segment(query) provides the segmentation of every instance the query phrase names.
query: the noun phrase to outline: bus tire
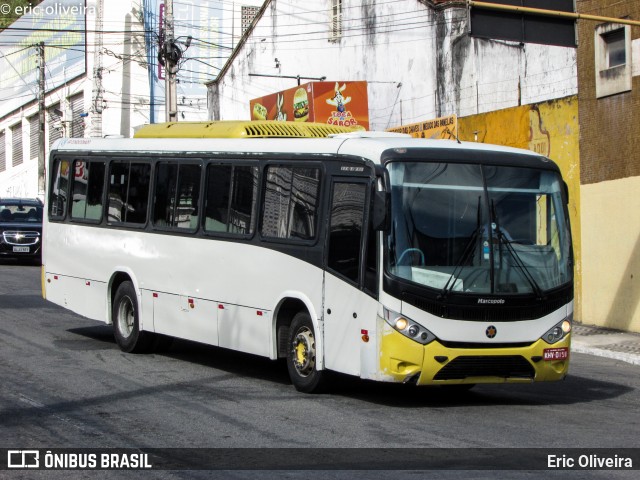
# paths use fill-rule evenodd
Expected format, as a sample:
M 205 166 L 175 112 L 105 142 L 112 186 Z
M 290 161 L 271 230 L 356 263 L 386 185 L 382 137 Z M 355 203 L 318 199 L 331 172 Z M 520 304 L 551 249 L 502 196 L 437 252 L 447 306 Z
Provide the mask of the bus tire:
M 112 320 L 114 331 L 114 335 L 116 342 L 122 351 L 129 353 L 141 353 L 147 351 L 151 345 L 152 338 L 151 334 L 140 330 L 137 296 L 133 284 L 129 281 L 125 281 L 119 285 L 113 300 L 112 311 Z
M 327 371 L 317 370 L 316 363 L 316 344 L 314 328 L 309 314 L 305 312 L 298 312 L 293 319 L 289 331 L 289 337 L 287 357 L 287 364 L 289 375 L 294 386 L 298 391 L 306 393 L 318 393 L 325 387 L 326 383 Z

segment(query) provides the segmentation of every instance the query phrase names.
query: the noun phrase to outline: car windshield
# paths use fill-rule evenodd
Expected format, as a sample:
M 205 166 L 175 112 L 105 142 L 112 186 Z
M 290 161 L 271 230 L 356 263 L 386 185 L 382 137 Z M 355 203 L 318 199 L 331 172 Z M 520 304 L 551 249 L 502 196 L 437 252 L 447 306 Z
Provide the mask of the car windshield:
M 395 276 L 429 288 L 440 290 L 443 294 L 465 292 L 480 294 L 521 294 L 538 293 L 561 286 L 571 280 L 571 252 L 569 228 L 562 196 L 562 180 L 555 171 L 528 168 L 450 163 L 393 162 L 388 165 L 392 191 L 392 229 L 389 236 L 386 263 L 388 271 Z
M 5 202 L 0 204 L 0 223 L 41 223 L 43 218 L 43 206 L 36 204 L 27 204 L 20 202 Z

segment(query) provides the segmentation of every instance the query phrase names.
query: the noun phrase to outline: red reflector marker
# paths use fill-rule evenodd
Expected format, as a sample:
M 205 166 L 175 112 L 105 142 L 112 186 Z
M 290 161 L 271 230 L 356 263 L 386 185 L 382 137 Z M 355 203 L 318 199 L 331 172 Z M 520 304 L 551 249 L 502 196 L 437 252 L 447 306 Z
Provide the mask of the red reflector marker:
M 263 314 L 263 312 L 259 310 L 256 312 L 258 316 L 262 316 Z
M 225 308 L 223 304 L 218 304 L 218 309 L 223 310 Z
M 153 292 L 155 293 L 153 293 L 153 298 L 158 298 L 158 293 Z

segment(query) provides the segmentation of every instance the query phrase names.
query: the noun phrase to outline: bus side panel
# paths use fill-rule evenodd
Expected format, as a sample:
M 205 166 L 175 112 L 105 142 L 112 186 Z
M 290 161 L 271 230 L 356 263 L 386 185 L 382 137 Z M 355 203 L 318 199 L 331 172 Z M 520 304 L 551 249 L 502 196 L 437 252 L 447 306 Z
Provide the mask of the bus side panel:
M 76 313 L 91 319 L 105 321 L 107 286 L 105 283 L 82 278 L 79 278 L 56 274 L 48 272 L 45 276 L 46 299 L 54 303 L 60 305 Z
M 340 372 L 360 376 L 361 372 L 361 349 L 367 346 L 362 338 L 364 329 L 367 333 L 375 330 L 378 302 L 367 294 L 334 275 L 326 271 L 325 276 L 324 328 L 325 350 L 324 360 L 326 368 Z
M 153 325 L 155 332 L 213 345 L 218 345 L 217 308 L 218 303 L 189 296 L 154 292 L 152 296 L 153 300 Z
M 219 322 L 220 346 L 267 357 L 271 356 L 272 337 L 271 316 L 269 312 L 252 308 L 228 304 L 220 304 L 219 313 Z

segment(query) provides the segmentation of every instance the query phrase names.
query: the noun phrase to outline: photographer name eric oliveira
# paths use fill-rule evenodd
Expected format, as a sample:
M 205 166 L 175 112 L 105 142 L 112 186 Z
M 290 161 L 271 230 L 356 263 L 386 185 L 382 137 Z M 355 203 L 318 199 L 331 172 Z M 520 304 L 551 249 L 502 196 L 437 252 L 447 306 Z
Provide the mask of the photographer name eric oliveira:
M 615 454 L 607 456 L 603 456 L 595 454 L 585 454 L 577 456 L 559 455 L 549 454 L 547 457 L 547 467 L 561 469 L 633 469 L 633 459 Z

